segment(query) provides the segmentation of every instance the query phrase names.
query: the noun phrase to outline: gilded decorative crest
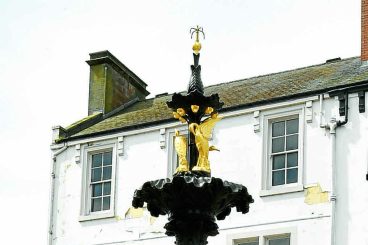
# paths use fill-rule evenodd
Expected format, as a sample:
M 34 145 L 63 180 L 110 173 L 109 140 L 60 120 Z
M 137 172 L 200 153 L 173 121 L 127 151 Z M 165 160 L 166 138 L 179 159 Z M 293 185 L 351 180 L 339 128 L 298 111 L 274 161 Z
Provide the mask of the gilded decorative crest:
M 198 151 L 198 158 L 196 166 L 191 170 L 196 171 L 202 171 L 210 173 L 211 172 L 209 160 L 208 161 L 209 151 L 215 150 L 220 151 L 214 146 L 209 146 L 209 142 L 211 135 L 212 130 L 217 122 L 223 118 L 218 117 L 218 114 L 216 113 L 198 125 L 197 123 L 192 123 L 188 126 L 190 131 L 195 137 L 195 144 Z

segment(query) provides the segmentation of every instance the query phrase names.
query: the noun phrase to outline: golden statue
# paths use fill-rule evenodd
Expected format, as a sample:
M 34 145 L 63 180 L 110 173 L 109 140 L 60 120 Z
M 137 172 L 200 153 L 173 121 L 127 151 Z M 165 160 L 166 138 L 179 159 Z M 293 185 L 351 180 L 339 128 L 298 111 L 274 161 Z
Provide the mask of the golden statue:
M 190 123 L 189 128 L 190 132 L 195 136 L 195 140 L 196 146 L 198 150 L 199 155 L 198 156 L 197 165 L 191 170 L 197 171 L 201 171 L 210 172 L 210 164 L 208 159 L 209 151 L 218 150 L 213 146 L 209 146 L 209 141 L 211 134 L 211 132 L 217 122 L 223 118 L 218 117 L 218 113 L 215 113 L 209 118 L 204 121 L 199 125 L 196 123 Z
M 177 153 L 179 162 L 178 166 L 175 172 L 176 173 L 181 172 L 185 172 L 189 171 L 189 166 L 188 162 L 186 158 L 187 150 L 187 139 L 185 136 L 181 135 L 180 134 L 178 130 L 176 130 L 175 133 L 175 137 L 174 141 L 175 149 Z

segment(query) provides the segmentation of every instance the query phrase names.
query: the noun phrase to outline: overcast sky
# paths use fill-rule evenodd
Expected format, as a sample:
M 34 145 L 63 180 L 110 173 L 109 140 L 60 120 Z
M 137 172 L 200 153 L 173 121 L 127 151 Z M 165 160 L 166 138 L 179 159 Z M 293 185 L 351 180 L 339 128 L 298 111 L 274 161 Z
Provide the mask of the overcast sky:
M 201 61 L 204 86 L 321 63 L 328 59 L 338 57 L 345 58 L 360 55 L 360 0 L 199 0 L 186 1 L 168 0 L 164 1 L 88 0 L 61 0 L 57 1 L 43 0 L 0 0 L 0 204 L 0 244 L 47 244 L 47 234 L 51 155 L 49 147 L 51 140 L 51 126 L 56 125 L 66 126 L 87 115 L 89 66 L 85 62 L 91 52 L 109 50 L 146 83 L 152 96 L 159 93 L 185 90 L 189 78 L 192 59 L 191 47 L 193 42 L 190 38 L 189 29 L 197 24 L 203 26 L 207 38 L 202 43 Z

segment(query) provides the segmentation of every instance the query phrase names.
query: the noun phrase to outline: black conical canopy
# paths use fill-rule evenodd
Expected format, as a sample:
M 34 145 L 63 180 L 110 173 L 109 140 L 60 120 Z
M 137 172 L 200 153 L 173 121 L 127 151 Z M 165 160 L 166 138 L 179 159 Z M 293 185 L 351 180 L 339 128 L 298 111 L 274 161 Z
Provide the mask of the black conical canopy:
M 193 52 L 194 61 L 194 65 L 191 65 L 191 71 L 192 71 L 188 87 L 187 93 L 189 94 L 197 92 L 197 93 L 204 94 L 204 89 L 203 84 L 201 78 L 201 66 L 197 63 L 199 63 L 199 58 L 200 54 L 194 54 Z

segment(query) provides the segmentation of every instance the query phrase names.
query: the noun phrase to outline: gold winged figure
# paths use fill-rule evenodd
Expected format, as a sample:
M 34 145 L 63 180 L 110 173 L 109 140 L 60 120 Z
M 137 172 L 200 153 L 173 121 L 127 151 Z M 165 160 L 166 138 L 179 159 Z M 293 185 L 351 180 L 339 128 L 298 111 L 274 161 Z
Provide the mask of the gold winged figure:
M 217 150 L 218 151 L 214 146 L 209 146 L 209 141 L 211 134 L 211 132 L 217 122 L 223 118 L 218 116 L 217 112 L 216 114 L 212 114 L 210 118 L 209 118 L 204 121 L 199 125 L 196 123 L 192 123 L 189 125 L 189 129 L 191 133 L 195 136 L 195 141 L 199 154 L 197 162 L 197 165 L 191 170 L 197 171 L 201 171 L 210 172 L 210 164 L 208 159 L 209 151 Z
M 174 145 L 178 156 L 179 163 L 175 173 L 181 172 L 185 172 L 189 171 L 189 166 L 188 162 L 186 158 L 187 148 L 187 139 L 185 136 L 181 135 L 180 134 L 178 130 L 176 130 L 175 133 Z

